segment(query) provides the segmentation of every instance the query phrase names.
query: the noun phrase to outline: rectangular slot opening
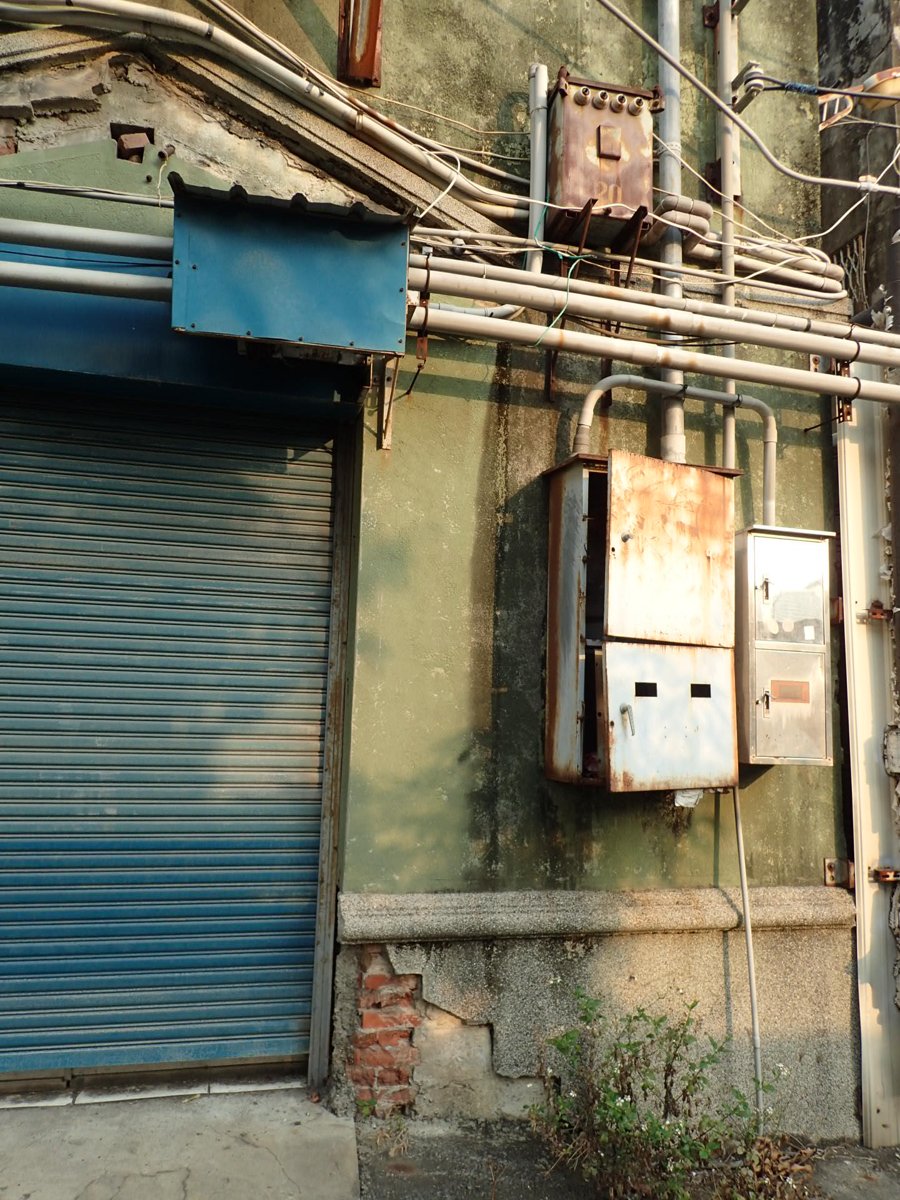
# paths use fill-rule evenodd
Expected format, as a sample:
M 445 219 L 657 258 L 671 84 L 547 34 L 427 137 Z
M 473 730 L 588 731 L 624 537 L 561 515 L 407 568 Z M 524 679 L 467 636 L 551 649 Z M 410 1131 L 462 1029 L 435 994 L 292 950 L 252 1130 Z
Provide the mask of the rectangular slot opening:
M 711 698 L 711 684 L 691 683 L 691 698 Z
M 641 681 L 636 681 L 634 693 L 636 697 L 657 697 L 657 685 L 655 682 Z

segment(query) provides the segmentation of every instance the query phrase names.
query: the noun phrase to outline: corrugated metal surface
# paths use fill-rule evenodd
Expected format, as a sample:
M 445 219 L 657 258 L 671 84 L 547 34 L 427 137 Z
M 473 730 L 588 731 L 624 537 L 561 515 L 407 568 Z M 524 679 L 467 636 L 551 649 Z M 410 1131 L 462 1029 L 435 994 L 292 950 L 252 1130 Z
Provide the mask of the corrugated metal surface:
M 251 423 L 190 424 L 91 410 L 0 407 L 0 792 L 0 1072 L 298 1054 L 307 1051 L 316 893 L 331 567 L 331 453 L 326 442 L 256 419 Z

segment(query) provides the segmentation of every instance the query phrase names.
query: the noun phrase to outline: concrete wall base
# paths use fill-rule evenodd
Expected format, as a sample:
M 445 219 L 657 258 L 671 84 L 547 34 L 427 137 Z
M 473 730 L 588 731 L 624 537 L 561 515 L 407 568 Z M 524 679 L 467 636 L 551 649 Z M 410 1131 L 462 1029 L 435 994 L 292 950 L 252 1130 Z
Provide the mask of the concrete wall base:
M 593 894 L 579 911 L 576 894 L 459 895 L 417 897 L 342 897 L 340 959 L 357 962 L 358 949 L 349 937 L 365 926 L 383 935 L 392 924 L 394 939 L 385 939 L 388 957 L 396 974 L 421 976 L 425 1018 L 413 1037 L 421 1058 L 415 1074 L 417 1113 L 436 1115 L 523 1114 L 541 1070 L 547 1038 L 575 1021 L 577 989 L 605 999 L 611 1016 L 638 1008 L 675 1015 L 694 1000 L 705 1033 L 732 1041 L 716 1082 L 723 1096 L 735 1085 L 751 1098 L 754 1093 L 746 955 L 733 898 L 713 888 L 684 892 Z M 781 1129 L 819 1140 L 858 1137 L 859 1066 L 852 900 L 847 894 L 824 888 L 760 888 L 752 893 L 765 1078 L 782 1066 L 789 1072 L 770 1098 Z M 471 918 L 451 937 L 445 924 L 465 908 Z M 558 928 L 562 909 L 575 917 L 571 933 Z M 409 934 L 399 939 L 393 918 L 404 913 Z M 500 1081 L 519 1081 L 518 1091 L 503 1093 Z M 362 919 L 361 902 L 371 903 L 368 922 Z M 535 933 L 527 937 L 524 927 L 529 912 Z M 520 930 L 517 936 L 499 935 L 500 927 Z M 341 1070 L 338 1037 L 334 1065 Z M 337 1029 L 348 1026 L 338 1013 Z

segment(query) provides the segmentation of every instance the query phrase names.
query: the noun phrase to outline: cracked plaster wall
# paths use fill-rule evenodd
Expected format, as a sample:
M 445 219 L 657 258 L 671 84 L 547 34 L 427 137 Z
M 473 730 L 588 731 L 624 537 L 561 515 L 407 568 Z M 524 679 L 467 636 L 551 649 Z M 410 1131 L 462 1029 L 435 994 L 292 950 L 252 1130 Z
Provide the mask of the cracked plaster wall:
M 417 1110 L 442 1116 L 446 1105 L 477 1116 L 486 1105 L 508 1101 L 522 1109 L 536 1097 L 534 1081 L 543 1068 L 545 1040 L 574 1022 L 576 989 L 605 998 L 610 1014 L 621 1014 L 640 1006 L 677 1016 L 694 999 L 705 1034 L 733 1040 L 723 1065 L 717 1069 L 716 1086 L 723 1098 L 735 1084 L 749 1097 L 754 1092 L 744 934 L 706 931 L 702 933 L 389 945 L 389 954 L 396 972 L 420 974 L 429 1018 L 415 1037 L 425 1050 L 423 1074 L 416 1070 Z M 856 1003 L 852 929 L 764 930 L 755 937 L 765 1078 L 780 1063 L 790 1072 L 774 1097 L 784 1130 L 818 1139 L 855 1138 L 859 1135 L 857 1100 L 859 1070 L 856 1043 Z M 475 1028 L 482 1055 L 491 1035 L 491 1070 L 475 1047 L 463 1046 L 458 1023 Z M 459 1060 L 464 1069 L 455 1094 L 452 1087 L 453 1038 L 460 1038 Z M 520 1090 L 504 1093 L 498 1080 L 518 1081 Z M 440 1039 L 448 1041 L 447 1053 L 441 1054 Z M 428 1059 L 429 1043 L 437 1052 Z
M 271 134 L 248 125 L 239 115 L 214 107 L 192 88 L 180 86 L 140 57 L 115 51 L 92 63 L 63 63 L 50 70 L 38 67 L 8 73 L 0 79 L 0 120 L 14 121 L 18 155 L 5 157 L 4 174 L 26 174 L 35 152 L 58 162 L 79 149 L 110 138 L 110 123 L 153 128 L 155 146 L 173 145 L 176 151 L 163 170 L 152 148 L 140 168 L 132 171 L 136 184 L 160 184 L 169 168 L 183 171 L 193 168 L 212 174 L 227 185 L 239 181 L 249 192 L 266 192 L 287 198 L 300 191 L 313 200 L 350 204 L 357 194 L 286 150 Z

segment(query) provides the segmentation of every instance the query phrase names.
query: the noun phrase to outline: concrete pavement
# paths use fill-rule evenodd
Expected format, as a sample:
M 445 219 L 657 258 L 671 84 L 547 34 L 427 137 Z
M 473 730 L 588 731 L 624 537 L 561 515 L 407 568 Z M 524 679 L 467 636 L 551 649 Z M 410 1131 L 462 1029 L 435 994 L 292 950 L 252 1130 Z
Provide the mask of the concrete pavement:
M 60 1103 L 40 1106 L 6 1105 L 0 1112 L 0 1200 L 304 1200 L 357 1200 L 360 1194 L 354 1124 L 311 1102 L 303 1089 L 295 1088 L 266 1091 L 203 1093 L 90 1103 Z

